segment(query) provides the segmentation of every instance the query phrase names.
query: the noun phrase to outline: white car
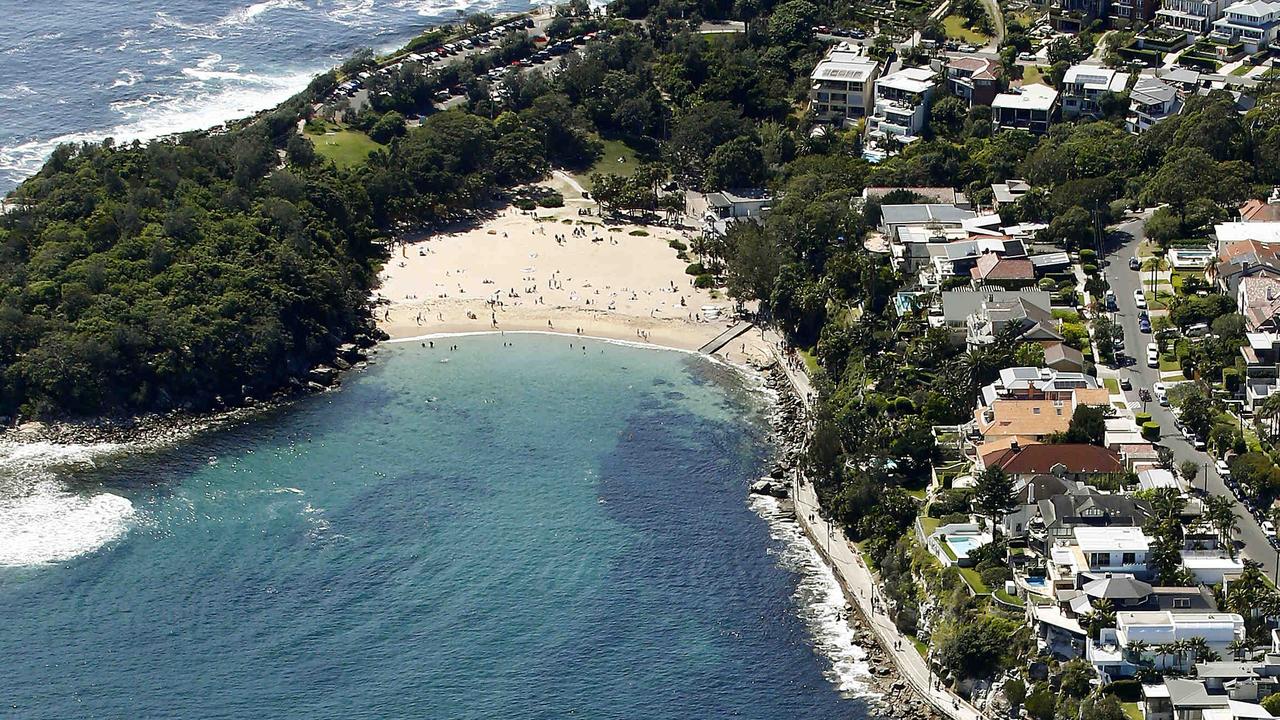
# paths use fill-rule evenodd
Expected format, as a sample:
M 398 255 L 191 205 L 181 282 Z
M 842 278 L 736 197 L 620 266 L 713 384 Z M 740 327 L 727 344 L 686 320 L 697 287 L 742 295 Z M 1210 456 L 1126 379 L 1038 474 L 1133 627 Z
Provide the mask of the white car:
M 1266 535 L 1272 538 L 1276 537 L 1276 529 L 1274 523 L 1268 519 L 1262 522 L 1261 528 Z
M 1023 52 L 1018 54 L 1017 59 L 1020 61 L 1029 62 L 1033 61 L 1037 58 L 1034 54 L 1027 52 Z
M 968 53 L 972 53 L 977 51 L 977 47 L 969 44 L 963 44 L 958 47 L 958 52 Z
M 1137 309 L 1144 310 L 1148 308 L 1143 291 L 1139 289 L 1134 291 L 1134 299 Z
M 1165 407 L 1169 406 L 1169 402 L 1167 394 L 1167 388 L 1165 384 L 1160 382 L 1155 382 L 1152 387 L 1153 392 L 1161 406 Z
M 1149 368 L 1159 368 L 1159 351 L 1156 343 L 1148 343 L 1147 348 L 1147 363 Z
M 1220 477 L 1225 478 L 1223 479 L 1230 477 L 1231 472 L 1227 462 L 1222 459 L 1218 459 L 1215 463 L 1215 468 Z

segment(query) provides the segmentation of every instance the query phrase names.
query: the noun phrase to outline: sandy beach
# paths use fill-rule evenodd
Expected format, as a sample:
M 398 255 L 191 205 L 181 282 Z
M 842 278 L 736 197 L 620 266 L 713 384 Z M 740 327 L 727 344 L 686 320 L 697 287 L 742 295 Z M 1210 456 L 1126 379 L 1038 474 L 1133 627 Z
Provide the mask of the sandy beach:
M 734 324 L 733 301 L 720 292 L 696 288 L 669 241 L 678 240 L 688 245 L 696 230 L 602 222 L 598 215 L 579 215 L 579 210 L 596 211 L 596 206 L 561 178 L 546 183 L 565 194 L 566 207 L 528 212 L 506 207 L 482 225 L 455 232 L 443 232 L 397 247 L 380 274 L 378 297 L 389 303 L 376 309 L 380 325 L 394 339 L 431 334 L 507 330 L 540 330 L 639 342 L 688 350 L 696 349 Z M 758 332 L 748 332 L 718 354 L 736 364 L 770 357 Z

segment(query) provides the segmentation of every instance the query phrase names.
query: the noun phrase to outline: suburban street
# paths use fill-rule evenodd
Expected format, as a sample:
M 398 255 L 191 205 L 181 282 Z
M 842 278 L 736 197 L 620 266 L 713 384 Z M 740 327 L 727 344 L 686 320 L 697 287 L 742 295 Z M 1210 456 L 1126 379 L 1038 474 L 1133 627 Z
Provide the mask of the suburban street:
M 1106 278 L 1116 296 L 1119 310 L 1114 317 L 1124 330 L 1125 354 L 1137 360 L 1134 364 L 1116 370 L 1115 375 L 1119 378 L 1128 376 L 1133 386 L 1125 395 L 1131 407 L 1149 412 L 1161 428 L 1160 444 L 1172 449 L 1177 464 L 1189 459 L 1201 465 L 1201 472 L 1195 483 L 1196 489 L 1205 489 L 1209 494 L 1229 497 L 1236 502 L 1240 529 L 1235 540 L 1245 557 L 1262 563 L 1264 571 L 1275 579 L 1280 556 L 1251 514 L 1235 497 L 1214 468 L 1214 458 L 1204 452 L 1196 451 L 1175 427 L 1173 413 L 1156 403 L 1154 393 L 1144 409 L 1138 399 L 1139 388 L 1150 389 L 1160 378 L 1159 368 L 1148 368 L 1146 362 L 1146 345 L 1154 340 L 1154 335 L 1140 332 L 1134 291 L 1141 287 L 1140 272 L 1128 269 L 1129 258 L 1136 256 L 1138 247 L 1144 236 L 1144 219 L 1126 221 L 1112 229 L 1122 242 L 1106 248 L 1109 263 L 1105 268 Z

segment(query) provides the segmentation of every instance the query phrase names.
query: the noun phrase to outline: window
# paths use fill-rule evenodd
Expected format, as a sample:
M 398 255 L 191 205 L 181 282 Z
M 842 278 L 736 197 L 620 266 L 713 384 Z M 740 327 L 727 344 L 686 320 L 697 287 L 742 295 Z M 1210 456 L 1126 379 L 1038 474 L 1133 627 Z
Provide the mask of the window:
M 1109 566 L 1111 561 L 1111 554 L 1106 552 L 1098 552 L 1094 553 L 1090 553 L 1090 566 Z
M 1173 608 L 1189 608 L 1191 603 L 1189 598 L 1173 598 Z
M 1122 554 L 1122 565 L 1132 565 L 1136 564 L 1136 554 L 1132 552 L 1126 552 Z

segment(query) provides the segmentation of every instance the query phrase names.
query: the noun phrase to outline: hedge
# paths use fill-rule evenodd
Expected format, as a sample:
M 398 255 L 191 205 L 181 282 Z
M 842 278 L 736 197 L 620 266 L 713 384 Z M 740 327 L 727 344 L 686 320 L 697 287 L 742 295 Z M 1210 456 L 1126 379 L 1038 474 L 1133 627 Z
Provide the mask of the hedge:
M 1153 417 L 1151 413 L 1144 412 L 1135 413 L 1135 422 L 1140 426 L 1152 421 Z
M 1141 434 L 1145 438 L 1152 441 L 1158 440 L 1160 436 L 1160 427 L 1159 423 L 1153 421 L 1149 421 L 1142 424 Z

